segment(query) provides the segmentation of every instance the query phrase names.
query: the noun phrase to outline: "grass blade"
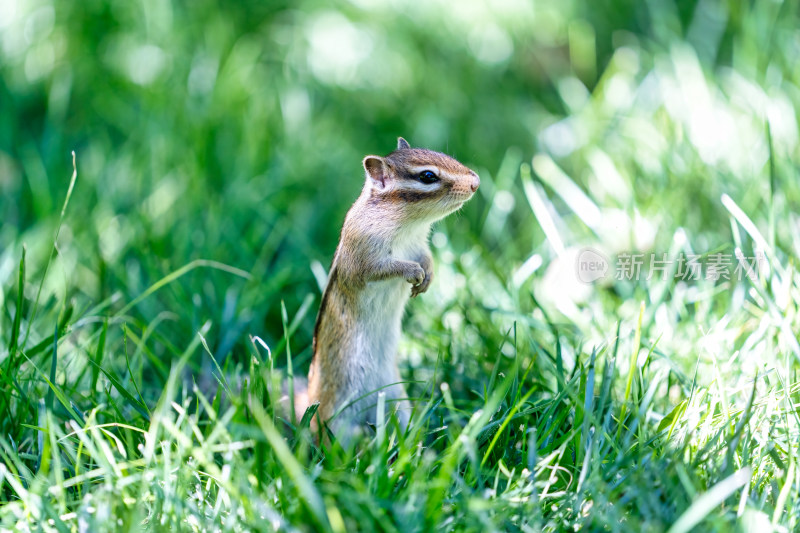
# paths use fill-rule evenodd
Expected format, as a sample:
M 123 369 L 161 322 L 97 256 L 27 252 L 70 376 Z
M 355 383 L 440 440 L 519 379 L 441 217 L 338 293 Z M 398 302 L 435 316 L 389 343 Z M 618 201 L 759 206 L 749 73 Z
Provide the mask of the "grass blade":
M 30 336 L 32 325 L 35 319 L 42 290 L 47 273 L 55 252 L 59 235 L 62 227 L 66 210 L 73 192 L 77 177 L 76 156 L 74 150 L 72 153 L 73 173 L 70 181 L 65 199 L 60 215 L 53 242 L 48 259 L 41 277 L 39 285 L 26 332 L 25 338 L 22 344 L 23 351 Z
M 56 324 L 54 328 L 53 345 L 50 373 L 50 382 L 54 384 L 56 372 L 58 356 L 58 328 Z M 46 407 L 48 411 L 52 411 L 54 400 L 54 388 L 51 387 L 48 391 L 46 398 Z
M 149 287 L 145 291 L 122 308 L 115 316 L 120 316 L 125 314 L 142 301 L 160 289 L 192 271 L 198 268 L 210 268 L 226 272 L 245 279 L 250 279 L 251 275 L 247 272 L 220 262 L 202 259 L 198 259 L 191 262 L 162 278 Z
M 625 422 L 626 410 L 630 400 L 633 378 L 636 372 L 639 348 L 640 348 L 642 322 L 645 306 L 644 302 L 641 302 L 638 322 L 635 334 L 626 385 L 625 393 L 623 402 L 621 406 L 619 424 L 616 439 L 620 439 L 622 428 Z
M 91 385 L 90 390 L 93 395 L 96 389 L 99 374 L 99 369 L 101 366 L 104 354 L 108 325 L 108 320 L 104 319 L 103 326 L 95 353 L 94 360 L 92 367 Z
M 721 481 L 709 490 L 698 497 L 692 504 L 679 518 L 668 531 L 668 533 L 688 533 L 696 526 L 715 508 L 721 504 L 737 490 L 749 482 L 751 471 L 749 466 L 740 470 Z
M 11 369 L 17 347 L 20 329 L 24 297 L 25 270 L 26 248 L 23 244 L 22 252 L 22 256 L 20 260 L 19 269 L 17 300 L 16 309 L 11 332 L 11 338 L 9 344 L 9 362 L 6 368 Z

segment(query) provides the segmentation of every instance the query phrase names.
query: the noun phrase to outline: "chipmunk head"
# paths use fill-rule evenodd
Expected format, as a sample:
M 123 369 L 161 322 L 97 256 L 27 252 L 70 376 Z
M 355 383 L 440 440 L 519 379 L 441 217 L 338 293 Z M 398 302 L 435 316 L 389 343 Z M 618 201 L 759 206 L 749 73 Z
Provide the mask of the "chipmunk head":
M 477 174 L 456 160 L 444 154 L 426 149 L 412 148 L 406 140 L 401 137 L 398 141 L 397 149 L 384 157 L 369 155 L 363 161 L 371 203 L 392 208 L 403 218 L 430 221 L 437 220 L 458 209 L 473 195 L 480 185 L 480 180 Z

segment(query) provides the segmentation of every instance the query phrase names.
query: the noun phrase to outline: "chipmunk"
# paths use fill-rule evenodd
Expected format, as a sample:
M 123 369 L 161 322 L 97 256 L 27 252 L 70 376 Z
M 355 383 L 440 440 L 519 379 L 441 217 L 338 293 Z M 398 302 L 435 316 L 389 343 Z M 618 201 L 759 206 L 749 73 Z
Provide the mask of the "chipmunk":
M 405 139 L 399 138 L 396 150 L 385 157 L 370 155 L 363 159 L 366 178 L 361 194 L 347 213 L 316 321 L 313 342 L 313 357 L 308 376 L 308 386 L 295 406 L 301 417 L 306 406 L 318 401 L 319 405 L 313 425 L 326 422 L 337 437 L 342 430 L 376 423 L 377 392 L 385 391 L 387 413 L 394 408 L 403 430 L 408 425 L 410 407 L 400 378 L 396 355 L 404 309 L 409 298 L 425 293 L 433 278 L 433 265 L 428 239 L 432 223 L 459 209 L 478 189 L 481 180 L 476 173 L 447 155 L 426 149 L 412 148 Z

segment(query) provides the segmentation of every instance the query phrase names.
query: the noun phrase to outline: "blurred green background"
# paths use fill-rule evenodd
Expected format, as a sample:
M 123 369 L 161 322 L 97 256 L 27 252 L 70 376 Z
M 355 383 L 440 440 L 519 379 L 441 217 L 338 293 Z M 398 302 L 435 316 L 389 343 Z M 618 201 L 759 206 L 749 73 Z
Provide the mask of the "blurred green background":
M 330 262 L 344 213 L 361 188 L 363 154 L 389 152 L 400 134 L 416 145 L 445 151 L 480 171 L 485 185 L 460 219 L 447 221 L 445 233 L 458 253 L 479 242 L 509 274 L 539 249 L 551 258 L 536 220 L 522 198 L 516 167 L 536 154 L 544 154 L 533 174 L 539 184 L 561 168 L 600 204 L 603 220 L 582 224 L 569 212 L 562 224 L 577 227 L 577 241 L 600 239 L 612 251 L 630 247 L 635 224 L 651 232 L 640 245 L 668 249 L 676 227 L 685 228 L 705 252 L 729 239 L 729 227 L 718 200 L 725 191 L 748 210 L 761 210 L 768 193 L 766 119 L 771 116 L 775 149 L 780 161 L 797 157 L 797 10 L 793 2 L 472 1 L 463 3 L 354 0 L 350 2 L 138 2 L 6 0 L 0 8 L 0 283 L 10 282 L 24 242 L 32 265 L 43 266 L 71 172 L 70 150 L 76 151 L 79 177 L 59 243 L 56 269 L 43 294 L 99 302 L 120 290 L 124 302 L 194 258 L 213 259 L 254 273 L 251 284 L 214 271 L 199 272 L 140 305 L 145 317 L 164 309 L 179 313 L 171 330 L 184 339 L 203 316 L 270 339 L 280 336 L 279 301 L 296 310 L 307 293 L 318 293 L 310 265 Z M 303 345 L 307 345 L 313 311 L 302 324 Z M 564 200 L 542 188 L 559 210 Z M 192 301 L 193 313 L 180 313 Z
M 273 505 L 300 529 L 309 524 L 283 477 L 287 456 L 275 457 L 254 432 L 248 394 L 267 403 L 268 365 L 284 366 L 287 329 L 298 375 L 307 367 L 316 308 L 344 215 L 363 185 L 362 156 L 390 152 L 401 135 L 413 144 L 449 153 L 481 174 L 481 189 L 462 211 L 434 227 L 432 238 L 437 277 L 429 292 L 410 303 L 400 355 L 411 397 L 447 402 L 429 414 L 431 452 L 420 459 L 408 442 L 399 455 L 410 468 L 405 485 L 360 475 L 352 459 L 329 455 L 326 471 L 308 469 L 328 507 L 340 506 L 349 528 L 372 516 L 376 524 L 457 524 L 483 532 L 484 509 L 501 529 L 519 523 L 513 493 L 486 494 L 491 480 L 513 468 L 525 494 L 544 484 L 562 498 L 527 502 L 553 530 L 574 525 L 660 531 L 690 509 L 697 496 L 725 484 L 732 494 L 734 466 L 753 484 L 742 490 L 741 511 L 790 529 L 798 523 L 797 470 L 800 285 L 795 269 L 800 255 L 798 108 L 800 101 L 800 13 L 797 0 L 577 0 L 280 2 L 0 0 L 0 453 L 36 495 L 63 481 L 61 468 L 48 469 L 44 425 L 53 439 L 69 424 L 121 423 L 117 461 L 139 460 L 146 433 L 173 440 L 149 409 L 176 392 L 167 385 L 171 363 L 191 352 L 198 382 L 227 376 L 233 388 L 206 413 L 228 431 L 219 446 L 243 440 L 242 453 L 213 459 L 234 471 L 234 482 L 251 519 Z M 659 254 L 764 253 L 767 260 L 756 279 L 608 279 L 590 286 L 576 279 L 575 257 L 587 245 L 611 258 L 626 251 Z M 183 469 L 180 487 L 164 498 L 161 481 L 172 476 L 169 448 L 139 470 L 141 485 L 129 485 L 128 470 L 96 477 L 76 483 L 58 513 L 95 505 L 83 496 L 84 484 L 136 524 L 165 501 L 162 519 L 186 520 L 181 506 L 208 464 Z M 525 427 L 512 424 L 472 471 L 456 433 L 484 405 L 502 376 L 531 368 L 498 412 L 525 413 Z M 86 460 L 73 433 L 52 446 L 75 476 L 107 459 L 97 450 Z M 9 524 L 37 506 L 21 499 L 26 490 L 3 484 Z M 185 438 L 174 449 L 188 465 L 206 445 L 180 414 Z M 198 521 L 219 511 L 214 484 L 207 483 Z M 741 516 L 721 505 L 707 521 L 725 530 Z M 78 176 L 49 262 L 73 169 L 71 151 L 76 153 Z M 591 422 L 599 452 L 582 463 Z M 415 503 L 438 491 L 424 523 Z M 306 437 L 289 441 L 301 462 L 307 459 Z M 199 331 L 222 370 L 199 348 Z M 260 336 L 276 358 L 271 360 L 250 336 Z M 594 510 L 587 515 L 583 491 L 592 494 Z M 381 454 L 379 441 L 374 465 L 395 461 Z M 23 247 L 27 252 L 22 285 L 18 281 Z M 480 452 L 496 422 L 486 422 Z M 374 500 L 357 498 L 366 482 Z M 371 515 L 378 500 L 388 515 Z

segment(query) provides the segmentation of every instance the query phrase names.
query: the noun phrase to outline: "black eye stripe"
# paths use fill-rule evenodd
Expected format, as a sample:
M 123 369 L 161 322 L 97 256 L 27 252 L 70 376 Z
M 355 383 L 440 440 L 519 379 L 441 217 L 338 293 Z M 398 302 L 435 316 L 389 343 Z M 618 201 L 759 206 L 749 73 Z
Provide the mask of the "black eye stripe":
M 393 169 L 396 173 L 397 178 L 401 180 L 411 180 L 422 183 L 429 184 L 442 181 L 442 178 L 438 176 L 435 172 L 429 170 L 416 172 L 412 172 L 408 170 L 404 169 Z M 425 183 L 420 177 L 424 172 L 430 172 L 435 179 L 429 183 Z

